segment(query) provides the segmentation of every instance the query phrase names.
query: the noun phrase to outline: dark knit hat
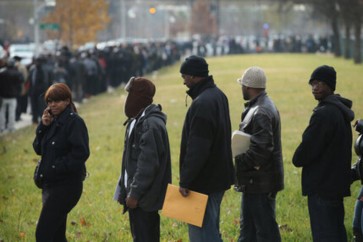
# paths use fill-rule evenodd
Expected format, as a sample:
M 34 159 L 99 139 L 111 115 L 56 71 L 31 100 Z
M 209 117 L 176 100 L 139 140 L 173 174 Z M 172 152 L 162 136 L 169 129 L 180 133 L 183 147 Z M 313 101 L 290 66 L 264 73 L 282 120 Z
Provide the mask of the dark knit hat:
M 209 72 L 208 67 L 208 65 L 206 61 L 203 57 L 193 55 L 188 57 L 187 57 L 180 67 L 180 73 L 192 76 L 203 77 L 207 77 Z
M 334 68 L 330 66 L 326 65 L 322 65 L 315 69 L 311 75 L 309 82 L 309 84 L 313 81 L 315 80 L 320 81 L 325 83 L 334 91 L 336 87 L 336 72 Z
M 153 98 L 155 94 L 156 90 L 155 85 L 149 80 L 145 78 L 141 77 L 132 77 L 126 85 L 125 89 L 128 93 L 128 95 L 125 104 L 125 115 L 129 118 L 134 118 L 144 109 L 153 102 Z

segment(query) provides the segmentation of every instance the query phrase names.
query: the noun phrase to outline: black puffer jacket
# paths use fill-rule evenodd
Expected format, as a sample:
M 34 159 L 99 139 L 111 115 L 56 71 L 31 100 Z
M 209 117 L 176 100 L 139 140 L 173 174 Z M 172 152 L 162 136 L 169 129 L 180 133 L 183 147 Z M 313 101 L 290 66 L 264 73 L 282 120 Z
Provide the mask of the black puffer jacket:
M 262 93 L 246 104 L 246 108 L 242 115 L 242 121 L 240 125 L 240 130 L 251 135 L 250 146 L 246 153 L 236 160 L 237 179 L 236 190 L 251 193 L 265 193 L 281 191 L 284 187 L 283 165 L 281 139 L 281 128 L 279 112 L 265 91 Z
M 352 102 L 337 95 L 330 95 L 320 102 L 313 112 L 308 126 L 303 134 L 301 143 L 297 148 L 293 157 L 293 164 L 297 167 L 303 167 L 302 172 L 302 191 L 303 195 L 312 195 L 316 194 L 325 197 L 330 197 L 334 198 L 348 196 L 350 195 L 351 174 L 350 174 L 352 154 L 352 133 L 351 122 L 354 118 L 354 112 L 351 110 Z
M 227 98 L 224 94 L 214 83 L 212 76 L 211 76 L 192 87 L 188 92 L 193 101 L 186 115 L 182 135 L 180 155 L 180 185 L 181 187 L 207 194 L 215 192 L 220 192 L 229 189 L 233 183 L 234 177 L 234 171 L 231 148 L 231 127 L 228 102 Z
M 86 168 L 85 163 L 90 154 L 88 133 L 87 128 L 83 120 L 79 115 L 72 111 L 70 107 L 67 107 L 58 118 L 53 121 L 50 126 L 44 126 L 41 122 L 37 128 L 35 139 L 33 143 L 33 147 L 36 153 L 41 156 L 38 174 L 42 179 L 43 185 L 50 186 L 81 181 L 85 178 Z
M 171 183 L 171 163 L 169 142 L 168 135 L 166 128 L 166 115 L 161 112 L 161 106 L 152 104 L 146 108 L 144 116 L 138 117 L 130 136 L 128 137 L 131 123 L 135 119 L 131 119 L 128 123 L 127 129 L 125 133 L 125 141 L 122 162 L 122 166 L 121 177 L 119 185 L 121 189 L 121 202 L 124 206 L 127 195 L 137 199 L 139 207 L 146 211 L 156 211 L 161 209 L 164 199 L 168 182 Z M 125 170 L 127 173 L 127 188 L 125 185 Z

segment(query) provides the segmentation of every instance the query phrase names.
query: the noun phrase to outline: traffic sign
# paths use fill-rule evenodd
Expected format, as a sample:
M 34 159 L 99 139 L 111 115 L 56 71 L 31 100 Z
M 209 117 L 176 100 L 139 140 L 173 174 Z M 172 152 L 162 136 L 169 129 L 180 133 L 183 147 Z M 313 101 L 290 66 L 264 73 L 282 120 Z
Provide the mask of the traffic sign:
M 40 25 L 40 29 L 45 30 L 58 30 L 60 29 L 60 25 L 57 23 L 41 23 Z

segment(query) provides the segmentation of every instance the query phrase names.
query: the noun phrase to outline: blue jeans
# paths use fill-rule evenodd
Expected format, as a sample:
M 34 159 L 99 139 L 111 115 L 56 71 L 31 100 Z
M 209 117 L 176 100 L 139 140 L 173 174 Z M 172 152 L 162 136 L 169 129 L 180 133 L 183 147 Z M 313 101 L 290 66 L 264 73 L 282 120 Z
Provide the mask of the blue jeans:
M 275 209 L 276 193 L 263 193 L 259 194 L 243 193 L 242 198 L 240 221 L 240 235 L 238 239 L 239 242 L 252 242 L 273 241 L 280 242 L 281 238 L 278 225 L 276 221 L 275 213 Z
M 213 193 L 208 195 L 208 200 L 202 227 L 201 228 L 193 225 L 188 224 L 189 232 L 189 238 L 190 242 L 220 242 L 222 241 L 219 229 L 220 213 L 220 206 L 224 195 L 224 191 L 220 192 Z
M 354 209 L 353 226 L 353 231 L 356 231 L 362 234 L 363 228 L 363 223 L 362 225 L 363 217 L 363 188 L 362 186 L 356 201 Z
M 347 237 L 346 232 L 344 224 L 344 209 L 343 198 L 324 198 L 318 195 L 309 195 L 308 198 L 308 205 L 313 241 L 316 242 L 347 242 Z

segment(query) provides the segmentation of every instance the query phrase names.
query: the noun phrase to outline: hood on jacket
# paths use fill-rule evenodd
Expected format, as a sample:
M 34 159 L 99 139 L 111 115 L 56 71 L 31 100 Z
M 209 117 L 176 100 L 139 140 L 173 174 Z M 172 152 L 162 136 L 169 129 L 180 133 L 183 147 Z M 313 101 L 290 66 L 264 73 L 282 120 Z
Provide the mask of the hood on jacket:
M 193 100 L 201 93 L 206 89 L 209 88 L 214 87 L 216 86 L 214 82 L 213 76 L 209 76 L 197 83 L 193 86 L 186 92 Z
M 353 111 L 351 109 L 353 103 L 352 102 L 352 101 L 346 98 L 342 97 L 338 94 L 333 94 L 335 95 L 331 95 L 327 96 L 324 100 L 322 100 L 321 104 L 329 103 L 334 105 L 338 107 L 342 112 L 346 120 L 349 122 L 353 121 L 355 116 Z
M 160 118 L 166 125 L 167 118 L 166 113 L 165 115 L 162 111 L 162 107 L 159 103 L 158 105 L 154 104 L 150 104 L 150 105 L 146 107 L 144 111 L 139 114 L 136 118 L 137 119 L 139 119 L 138 122 L 143 122 L 141 121 L 148 117 L 153 116 Z

